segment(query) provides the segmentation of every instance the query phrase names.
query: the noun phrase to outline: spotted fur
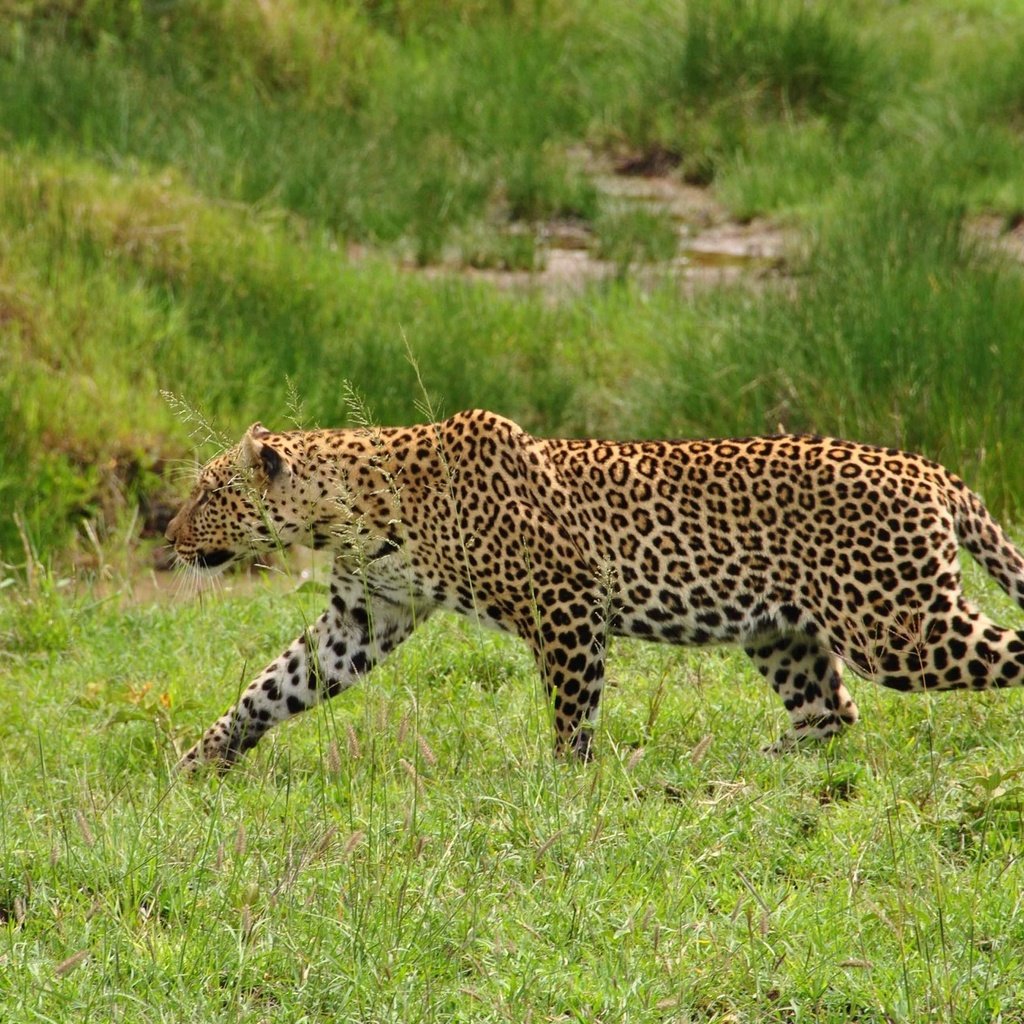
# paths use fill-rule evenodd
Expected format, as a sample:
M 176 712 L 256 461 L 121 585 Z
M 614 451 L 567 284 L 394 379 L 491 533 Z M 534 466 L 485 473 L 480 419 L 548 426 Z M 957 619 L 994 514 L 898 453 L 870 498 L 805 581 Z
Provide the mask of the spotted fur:
M 166 532 L 182 563 L 210 569 L 280 545 L 302 542 L 334 553 L 328 609 L 282 655 L 268 665 L 183 759 L 229 765 L 273 725 L 341 692 L 370 670 L 438 608 L 453 611 L 520 636 L 530 646 L 553 704 L 557 746 L 588 756 L 591 726 L 601 697 L 607 639 L 615 634 L 677 644 L 739 643 L 780 696 L 792 721 L 778 748 L 805 738 L 829 738 L 857 720 L 858 711 L 841 678 L 844 666 L 896 691 L 984 689 L 1024 683 L 1024 632 L 1001 628 L 965 600 L 957 556 L 962 544 L 1024 608 L 1024 559 L 974 493 L 944 468 L 917 455 L 822 437 L 782 436 L 719 440 L 626 443 L 535 438 L 496 414 L 473 410 L 438 423 L 404 428 L 272 433 L 256 423 L 239 444 L 204 467 L 195 490 Z

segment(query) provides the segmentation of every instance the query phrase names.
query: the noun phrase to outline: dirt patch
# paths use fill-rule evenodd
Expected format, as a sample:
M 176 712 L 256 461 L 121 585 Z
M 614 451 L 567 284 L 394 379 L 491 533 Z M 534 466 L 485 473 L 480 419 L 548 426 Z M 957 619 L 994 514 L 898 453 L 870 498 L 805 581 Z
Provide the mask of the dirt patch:
M 973 218 L 969 223 L 967 229 L 968 237 L 1008 257 L 1015 262 L 1024 264 L 1024 214 L 1008 219 L 1000 215 L 986 214 Z
M 767 218 L 742 223 L 733 219 L 707 185 L 683 181 L 669 156 L 658 152 L 653 159 L 641 154 L 620 156 L 611 163 L 590 153 L 577 153 L 574 158 L 587 169 L 607 208 L 624 211 L 641 210 L 669 221 L 674 226 L 679 243 L 675 257 L 663 263 L 638 265 L 640 279 L 672 277 L 689 286 L 713 286 L 742 280 L 759 281 L 784 271 L 786 253 L 793 241 L 793 235 Z M 616 263 L 594 259 L 592 238 L 583 259 L 572 261 L 578 283 L 615 274 L 622 269 Z M 549 265 L 563 262 L 556 245 L 549 246 Z
M 678 241 L 673 257 L 664 259 L 613 259 L 601 256 L 600 228 L 582 221 L 555 220 L 529 225 L 518 222 L 491 228 L 501 237 L 532 235 L 534 259 L 529 269 L 472 266 L 465 253 L 452 250 L 439 263 L 424 268 L 407 261 L 404 268 L 433 277 L 455 276 L 486 282 L 503 289 L 538 291 L 553 299 L 578 293 L 594 283 L 628 276 L 645 288 L 672 281 L 688 291 L 738 283 L 758 287 L 769 281 L 790 281 L 789 263 L 798 243 L 798 233 L 769 219 L 735 220 L 706 184 L 683 180 L 677 155 L 660 151 L 607 158 L 582 149 L 570 154 L 570 159 L 590 178 L 601 198 L 601 210 L 615 212 L 643 211 L 673 226 Z M 1024 216 L 1011 219 L 994 215 L 972 217 L 966 226 L 968 237 L 1024 266 Z
M 579 221 L 554 220 L 527 227 L 518 223 L 493 229 L 511 236 L 532 230 L 536 255 L 531 269 L 467 266 L 463 255 L 454 251 L 429 268 L 405 263 L 405 268 L 434 277 L 455 275 L 509 289 L 535 289 L 553 297 L 576 293 L 596 282 L 629 276 L 647 287 L 672 279 L 687 288 L 709 287 L 743 281 L 756 283 L 785 274 L 785 257 L 795 235 L 767 218 L 743 223 L 733 220 L 708 187 L 682 181 L 669 155 L 663 159 L 621 158 L 613 163 L 582 151 L 570 156 L 587 173 L 602 198 L 602 209 L 624 216 L 640 211 L 672 227 L 677 241 L 673 257 L 653 261 L 640 256 L 615 259 L 601 255 L 601 240 L 595 226 Z

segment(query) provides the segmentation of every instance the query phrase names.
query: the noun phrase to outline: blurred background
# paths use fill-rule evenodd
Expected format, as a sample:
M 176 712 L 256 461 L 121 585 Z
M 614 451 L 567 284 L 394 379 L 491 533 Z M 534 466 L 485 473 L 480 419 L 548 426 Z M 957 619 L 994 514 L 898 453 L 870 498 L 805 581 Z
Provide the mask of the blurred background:
M 190 469 L 257 419 L 274 428 L 413 422 L 474 406 L 491 407 L 539 433 L 643 437 L 815 431 L 919 450 L 965 476 L 1001 516 L 1021 517 L 1024 470 L 1024 4 L 1007 0 L 774 0 L 362 0 L 0 0 L 0 559 L 7 573 L 32 560 L 97 570 L 114 549 L 147 565 L 169 511 L 188 489 Z

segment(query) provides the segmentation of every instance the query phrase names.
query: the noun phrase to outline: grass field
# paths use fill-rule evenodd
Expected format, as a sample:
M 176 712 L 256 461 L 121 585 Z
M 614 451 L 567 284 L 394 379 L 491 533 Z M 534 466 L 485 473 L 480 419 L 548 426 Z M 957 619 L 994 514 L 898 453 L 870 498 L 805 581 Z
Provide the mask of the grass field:
M 212 600 L 132 605 L 81 595 L 45 576 L 35 592 L 0 604 L 0 633 L 6 649 L 0 804 L 0 1004 L 9 1020 L 240 1021 L 1018 1021 L 1024 1013 L 1021 839 L 1024 817 L 1022 693 L 907 699 L 864 684 L 855 687 L 863 722 L 832 747 L 773 759 L 757 750 L 783 729 L 784 710 L 741 656 L 617 643 L 593 765 L 553 761 L 547 717 L 529 654 L 518 643 L 444 619 L 428 624 L 362 687 L 276 731 L 232 776 L 183 782 L 168 767 L 254 670 L 283 646 L 315 608 L 287 579 L 244 583 Z M 1006 618 L 1006 603 L 973 574 L 972 590 Z
M 594 765 L 555 761 L 549 721 L 528 653 L 513 641 L 434 619 L 358 690 L 274 733 L 232 776 L 182 782 L 169 766 L 315 611 L 317 597 L 284 570 L 265 581 L 231 577 L 224 592 L 166 600 L 147 578 L 159 508 L 181 500 L 193 464 L 257 419 L 276 427 L 421 420 L 425 410 L 488 406 L 539 432 L 636 437 L 819 431 L 920 450 L 964 476 L 1011 527 L 1024 516 L 1024 286 L 1020 264 L 978 236 L 979 217 L 998 224 L 997 243 L 1019 235 L 1024 202 L 1024 5 L 1017 0 L 691 0 L 363 0 L 0 1 L 0 887 L 0 1021 L 409 1022 L 1024 1022 L 1023 695 L 908 699 L 853 682 L 863 722 L 834 746 L 776 759 L 757 752 L 783 729 L 784 711 L 741 655 L 615 644 Z M 707 187 L 735 222 L 768 217 L 792 242 L 767 279 L 693 290 L 673 276 L 680 231 L 665 209 L 624 207 L 597 185 L 597 163 Z M 618 271 L 605 281 L 557 292 L 540 283 L 550 227 L 569 227 Z M 504 290 L 460 272 L 476 266 L 535 270 L 535 286 Z M 973 569 L 970 589 L 1006 625 L 1022 617 Z

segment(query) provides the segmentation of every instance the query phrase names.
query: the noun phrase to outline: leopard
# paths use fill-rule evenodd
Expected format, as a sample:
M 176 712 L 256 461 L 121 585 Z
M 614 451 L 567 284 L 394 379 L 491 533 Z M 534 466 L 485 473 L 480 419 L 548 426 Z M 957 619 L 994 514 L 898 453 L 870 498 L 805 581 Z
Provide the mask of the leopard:
M 611 638 L 630 637 L 674 645 L 739 645 L 784 703 L 790 722 L 771 752 L 837 736 L 858 720 L 859 711 L 844 681 L 844 670 L 896 691 L 986 690 L 1024 684 L 1024 631 L 998 626 L 965 597 L 959 553 L 961 546 L 1024 608 L 1024 558 L 975 492 L 945 467 L 918 454 L 825 436 L 785 434 L 722 439 L 620 441 L 537 437 L 499 414 L 475 409 L 415 426 L 272 431 L 258 423 L 201 469 L 192 492 L 165 531 L 181 565 L 203 577 L 296 543 L 322 550 L 329 565 L 328 607 L 261 671 L 178 762 L 186 772 L 207 763 L 226 770 L 275 726 L 341 693 L 369 673 L 433 613 L 446 610 L 521 638 L 532 652 L 553 722 L 555 751 L 589 760 Z

